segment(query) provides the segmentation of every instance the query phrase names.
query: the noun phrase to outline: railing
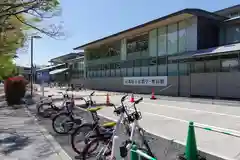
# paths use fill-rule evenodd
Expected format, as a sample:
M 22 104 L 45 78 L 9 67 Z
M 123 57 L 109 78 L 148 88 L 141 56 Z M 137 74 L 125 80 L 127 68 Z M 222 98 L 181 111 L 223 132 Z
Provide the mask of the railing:
M 130 160 L 142 160 L 143 157 L 144 159 L 145 160 L 147 159 L 148 160 L 156 160 L 156 159 L 150 156 L 144 152 L 138 149 L 137 148 L 134 144 L 131 150 L 131 156 Z
M 88 60 L 86 61 L 86 65 L 93 65 L 102 64 L 116 62 L 120 61 L 120 55 L 118 56 L 114 56 L 103 58 L 98 59 L 94 60 Z

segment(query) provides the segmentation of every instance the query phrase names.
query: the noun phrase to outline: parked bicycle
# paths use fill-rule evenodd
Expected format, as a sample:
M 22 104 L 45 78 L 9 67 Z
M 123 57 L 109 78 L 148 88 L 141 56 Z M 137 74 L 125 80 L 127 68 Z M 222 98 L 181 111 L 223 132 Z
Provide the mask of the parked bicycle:
M 142 116 L 141 117 L 141 112 L 137 111 L 136 107 L 135 105 L 139 103 L 144 99 L 140 98 L 133 103 L 133 108 L 135 109 L 130 109 L 130 111 L 134 111 L 131 114 L 127 108 L 127 106 L 123 105 L 114 110 L 114 112 L 118 111 L 119 114 L 120 112 L 120 117 L 115 127 L 114 132 L 113 131 L 111 136 L 111 133 L 107 132 L 105 136 L 97 137 L 93 139 L 88 143 L 86 145 L 82 152 L 82 159 L 84 160 L 88 157 L 90 153 L 93 153 L 92 148 L 94 148 L 96 152 L 96 159 L 99 160 L 103 160 L 111 158 L 120 159 L 125 158 L 132 145 L 135 144 L 139 149 L 143 150 L 148 154 L 153 157 L 155 157 L 152 152 L 145 138 L 144 133 L 145 131 L 139 126 L 138 121 L 141 120 Z M 141 143 L 137 142 L 134 138 L 136 137 L 136 132 L 140 137 Z M 104 146 L 99 148 L 101 149 L 99 150 L 98 151 L 96 146 L 100 146 L 101 142 Z M 122 123 L 125 127 L 125 132 L 121 129 L 121 125 Z M 127 136 L 130 137 L 126 140 L 124 139 L 122 135 L 124 133 L 126 137 Z M 133 123 L 132 127 L 129 125 Z M 124 112 L 126 116 L 125 118 L 124 116 Z
M 93 91 L 87 98 L 81 97 L 79 99 L 84 101 L 85 102 L 85 106 L 82 108 L 87 108 L 91 106 L 95 106 L 96 102 L 95 103 L 92 99 L 93 94 L 94 96 L 95 91 Z
M 81 125 L 82 123 L 82 119 L 75 116 L 73 112 L 73 108 L 75 107 L 75 102 L 73 94 L 72 95 L 70 99 L 71 100 L 66 101 L 66 110 L 55 115 L 52 120 L 52 127 L 55 132 L 59 134 L 68 134 L 74 127 L 74 125 Z
M 83 146 L 81 146 L 81 152 L 76 152 L 80 154 L 80 158 L 87 158 L 87 156 L 95 151 L 99 145 L 98 141 L 99 142 L 103 142 L 106 144 L 110 144 L 106 146 L 110 147 L 107 149 L 111 151 L 111 139 L 113 135 L 113 131 L 114 131 L 113 129 L 108 131 L 103 132 L 99 135 L 96 133 L 92 135 L 93 134 L 89 134 L 89 133 L 84 135 L 82 141 Z M 128 95 L 126 95 L 121 98 L 121 106 L 117 107 L 113 106 L 114 108 L 114 113 L 119 116 L 120 116 L 119 120 L 115 123 L 115 132 L 118 132 L 119 130 L 120 124 L 122 121 L 124 116 L 125 110 L 124 104 L 123 103 L 127 96 Z M 126 130 L 129 134 L 130 132 L 130 131 L 127 127 Z M 108 152 L 108 154 L 110 153 L 112 152 Z M 72 140 L 74 138 L 73 136 Z M 90 128 L 89 129 L 91 132 Z M 77 129 L 76 132 L 77 134 Z M 85 140 L 84 138 L 85 135 Z M 90 143 L 89 145 L 87 144 Z M 84 133 L 83 131 L 82 133 Z M 77 149 L 79 149 L 78 147 Z
M 105 136 L 105 133 L 110 132 L 110 133 L 112 132 L 114 128 L 113 128 L 116 124 L 116 122 L 110 122 L 102 124 L 99 123 L 100 118 L 99 117 L 97 111 L 101 110 L 103 108 L 101 107 L 95 107 L 93 108 L 88 108 L 87 111 L 91 113 L 92 119 L 93 120 L 90 124 L 89 122 L 84 123 L 77 128 L 75 130 L 71 135 L 71 144 L 73 149 L 76 153 L 81 154 L 82 152 L 82 150 L 90 139 L 94 138 L 99 137 Z M 92 148 L 92 152 L 94 149 L 95 148 Z M 89 152 L 91 152 L 90 150 Z
M 57 92 L 61 94 L 62 94 L 63 101 L 61 105 L 57 107 L 53 102 L 53 98 L 51 98 L 55 95 L 48 95 L 48 97 L 47 98 L 43 98 L 38 102 L 36 106 L 37 112 L 38 115 L 44 117 L 44 118 L 48 118 L 51 117 L 52 114 L 55 114 L 63 110 L 66 105 L 66 101 L 69 100 L 69 96 L 67 92 L 67 90 L 65 93 L 61 92 Z

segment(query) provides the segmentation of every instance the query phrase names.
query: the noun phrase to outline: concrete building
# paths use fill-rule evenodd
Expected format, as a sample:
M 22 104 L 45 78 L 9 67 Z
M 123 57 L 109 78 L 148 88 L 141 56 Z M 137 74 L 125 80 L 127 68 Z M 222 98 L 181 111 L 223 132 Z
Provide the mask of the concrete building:
M 85 79 L 80 79 L 74 76 L 71 81 L 75 84 L 82 83 L 88 88 L 115 91 L 125 91 L 137 93 L 150 93 L 153 88 L 156 94 L 175 96 L 198 96 L 220 98 L 240 98 L 240 67 L 239 63 L 240 45 L 240 5 L 238 5 L 214 12 L 210 12 L 199 9 L 185 9 L 160 18 L 115 34 L 80 46 L 75 48 L 75 50 L 84 50 L 85 56 Z
M 48 62 L 52 64 L 51 65 L 37 70 L 37 73 L 40 75 L 45 75 L 45 77 L 49 77 L 46 79 L 50 79 L 47 81 L 51 81 L 69 84 L 71 78 L 79 78 L 83 77 L 84 72 L 84 68 L 82 64 L 82 63 L 84 60 L 84 54 L 81 52 L 77 53 L 71 53 L 61 56 L 52 59 Z

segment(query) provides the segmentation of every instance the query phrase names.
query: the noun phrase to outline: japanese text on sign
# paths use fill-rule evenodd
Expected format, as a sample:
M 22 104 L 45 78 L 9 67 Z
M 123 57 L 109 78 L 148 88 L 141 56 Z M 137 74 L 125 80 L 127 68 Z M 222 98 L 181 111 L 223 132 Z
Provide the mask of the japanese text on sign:
M 123 80 L 123 84 L 126 85 L 133 85 L 138 86 L 136 85 L 143 86 L 167 86 L 167 76 L 155 76 L 153 77 L 124 77 Z

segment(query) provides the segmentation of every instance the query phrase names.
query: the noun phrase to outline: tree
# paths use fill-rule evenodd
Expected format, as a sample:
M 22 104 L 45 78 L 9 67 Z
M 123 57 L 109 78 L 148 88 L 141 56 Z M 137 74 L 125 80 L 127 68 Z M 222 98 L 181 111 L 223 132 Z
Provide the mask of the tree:
M 15 54 L 17 49 L 23 47 L 25 40 L 25 35 L 22 29 L 23 28 L 23 24 L 14 17 L 9 17 L 7 21 L 8 26 L 7 27 L 5 30 L 1 30 L 0 35 L 1 33 L 0 46 L 0 55 L 5 54 Z
M 60 37 L 58 36 L 63 36 L 63 32 L 61 32 L 62 27 L 61 25 L 51 24 L 46 27 L 42 27 L 40 22 L 44 20 L 53 18 L 54 16 L 58 16 L 61 12 L 60 4 L 59 0 L 2 0 L 2 2 L 0 2 L 0 26 L 9 26 L 5 24 L 8 21 L 9 17 L 14 17 L 19 21 L 25 25 L 25 29 L 32 29 L 36 30 L 53 38 Z
M 26 44 L 29 33 L 32 34 L 36 34 L 35 31 L 42 33 L 53 38 L 57 38 L 65 35 L 61 31 L 61 25 L 52 24 L 48 25 L 44 24 L 43 26 L 41 22 L 47 22 L 44 20 L 50 19 L 60 14 L 60 5 L 59 0 L 0 0 L 0 79 L 11 75 L 15 68 L 15 64 L 13 63 L 13 59 L 16 55 L 17 50 L 22 47 Z
M 13 56 L 11 55 L 0 55 L 0 80 L 2 80 L 14 74 L 15 72 L 16 74 L 16 66 L 13 61 Z

